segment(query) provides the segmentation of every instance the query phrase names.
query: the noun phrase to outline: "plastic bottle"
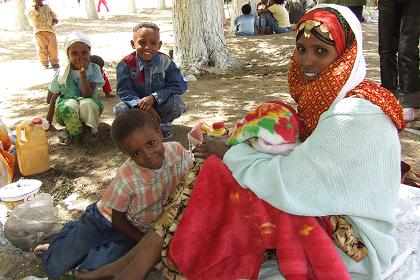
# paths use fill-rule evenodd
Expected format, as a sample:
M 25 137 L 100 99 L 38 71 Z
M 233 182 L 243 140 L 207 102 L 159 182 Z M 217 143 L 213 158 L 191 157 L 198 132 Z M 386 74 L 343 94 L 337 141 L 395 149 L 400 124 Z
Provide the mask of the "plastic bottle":
M 228 131 L 224 126 L 224 122 L 217 122 L 212 124 L 212 128 L 208 133 L 209 138 L 212 140 L 226 142 L 228 137 Z
M 16 144 L 16 148 L 18 163 L 19 168 L 22 175 L 26 176 L 41 173 L 49 169 L 49 163 L 48 142 L 47 138 L 46 133 L 41 126 L 28 124 L 19 124 L 16 129 L 17 137 Z

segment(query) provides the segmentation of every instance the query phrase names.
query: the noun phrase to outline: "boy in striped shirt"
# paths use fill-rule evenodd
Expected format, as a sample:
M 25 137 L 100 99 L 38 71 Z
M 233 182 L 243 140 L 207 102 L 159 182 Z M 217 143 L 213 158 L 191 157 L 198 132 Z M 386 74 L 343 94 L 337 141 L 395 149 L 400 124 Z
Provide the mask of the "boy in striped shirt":
M 37 247 L 34 251 L 43 257 L 43 268 L 50 278 L 58 278 L 68 271 L 78 267 L 79 270 L 94 270 L 116 260 L 128 252 L 144 235 L 151 227 L 163 210 L 163 206 L 171 193 L 186 174 L 194 161 L 186 150 L 177 142 L 162 143 L 162 134 L 158 123 L 152 119 L 150 115 L 141 109 L 127 110 L 117 117 L 112 125 L 112 137 L 117 147 L 130 158 L 120 167 L 115 178 L 105 192 L 100 201 L 87 207 L 86 211 L 78 220 L 67 223 L 63 228 L 54 238 L 51 244 L 44 244 Z

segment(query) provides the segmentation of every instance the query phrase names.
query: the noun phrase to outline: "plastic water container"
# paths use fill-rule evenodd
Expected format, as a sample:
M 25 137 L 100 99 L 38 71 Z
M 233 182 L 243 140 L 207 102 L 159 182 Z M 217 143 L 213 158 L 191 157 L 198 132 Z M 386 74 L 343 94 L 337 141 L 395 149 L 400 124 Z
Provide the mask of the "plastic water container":
M 48 142 L 46 133 L 41 126 L 34 126 L 30 124 L 21 124 L 17 126 L 16 131 L 17 136 L 16 143 L 16 149 L 19 169 L 22 175 L 27 176 L 36 174 L 44 172 L 49 169 L 49 163 Z
M 226 142 L 228 138 L 228 133 L 229 133 L 228 129 L 225 128 L 224 123 L 225 122 L 217 122 L 212 124 L 212 128 L 211 129 L 208 133 L 208 139 L 215 141 Z

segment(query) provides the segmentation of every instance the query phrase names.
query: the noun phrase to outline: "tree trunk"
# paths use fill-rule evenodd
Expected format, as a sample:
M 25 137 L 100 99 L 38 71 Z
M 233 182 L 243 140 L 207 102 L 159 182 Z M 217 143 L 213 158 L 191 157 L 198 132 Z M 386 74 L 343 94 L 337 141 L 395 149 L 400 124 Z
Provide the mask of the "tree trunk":
M 82 8 L 83 17 L 89 19 L 98 19 L 98 15 L 96 10 L 95 1 L 93 0 L 81 0 L 80 2 L 81 10 Z
M 13 3 L 13 7 L 15 15 L 16 15 L 14 24 L 13 29 L 19 31 L 26 30 L 30 30 L 30 27 L 29 22 L 25 14 L 25 1 L 23 0 L 14 0 Z
M 230 28 L 232 32 L 235 32 L 235 29 L 236 27 L 234 22 L 237 17 L 241 15 L 242 15 L 242 6 L 246 4 L 250 4 L 252 9 L 251 14 L 256 15 L 256 0 L 232 0 L 231 7 L 230 16 Z
M 226 18 L 225 14 L 224 3 L 226 1 L 222 0 L 218 0 L 221 1 L 221 11 L 222 19 L 223 27 L 226 23 Z
M 239 65 L 230 55 L 225 42 L 222 25 L 221 7 L 222 1 L 206 0 L 174 0 L 173 4 L 174 14 L 173 27 L 174 25 L 174 52 L 175 58 L 179 66 L 189 72 L 193 73 L 205 68 L 212 66 L 219 68 L 227 68 Z
M 166 9 L 166 1 L 164 0 L 158 0 L 157 7 L 157 9 Z
M 131 14 L 136 14 L 137 12 L 136 4 L 135 0 L 128 0 L 128 13 Z

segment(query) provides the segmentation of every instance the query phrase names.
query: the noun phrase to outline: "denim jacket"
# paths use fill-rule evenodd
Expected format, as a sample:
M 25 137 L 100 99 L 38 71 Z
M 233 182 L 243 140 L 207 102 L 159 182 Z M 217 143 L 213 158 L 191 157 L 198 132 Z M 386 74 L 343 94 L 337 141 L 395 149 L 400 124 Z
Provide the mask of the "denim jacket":
M 136 106 L 141 98 L 151 95 L 155 98 L 157 104 L 159 105 L 165 102 L 168 97 L 176 94 L 181 95 L 187 90 L 187 82 L 174 62 L 169 57 L 162 53 L 158 53 L 151 61 L 147 62 L 140 60 L 136 55 L 136 51 L 127 56 L 118 64 L 116 69 L 117 79 L 117 94 L 124 103 L 131 107 Z

